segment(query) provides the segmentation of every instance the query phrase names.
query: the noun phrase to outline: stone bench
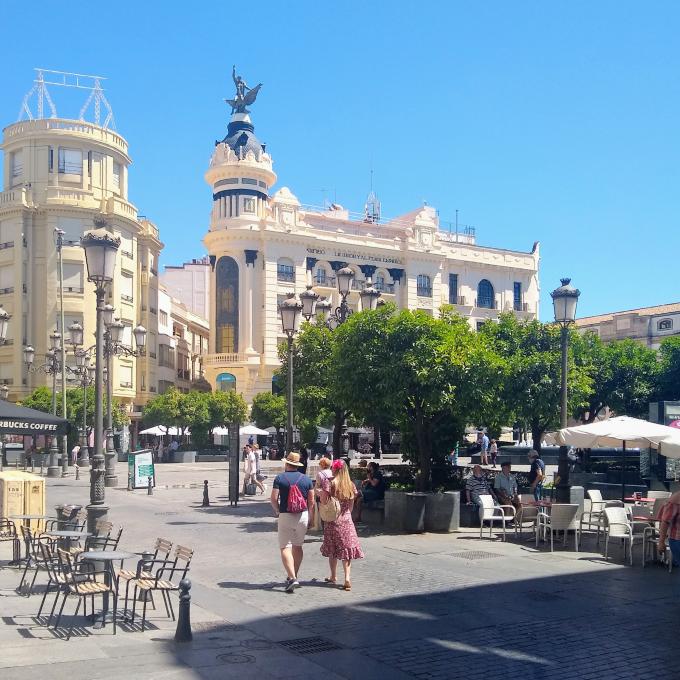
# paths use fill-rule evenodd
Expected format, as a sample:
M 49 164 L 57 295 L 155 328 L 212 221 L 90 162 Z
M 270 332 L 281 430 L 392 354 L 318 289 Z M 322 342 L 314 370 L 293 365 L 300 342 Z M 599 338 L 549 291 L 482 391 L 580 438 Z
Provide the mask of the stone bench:
M 384 500 L 377 500 L 362 504 L 362 522 L 363 522 L 369 525 L 378 526 L 382 526 L 384 522 L 385 504 Z

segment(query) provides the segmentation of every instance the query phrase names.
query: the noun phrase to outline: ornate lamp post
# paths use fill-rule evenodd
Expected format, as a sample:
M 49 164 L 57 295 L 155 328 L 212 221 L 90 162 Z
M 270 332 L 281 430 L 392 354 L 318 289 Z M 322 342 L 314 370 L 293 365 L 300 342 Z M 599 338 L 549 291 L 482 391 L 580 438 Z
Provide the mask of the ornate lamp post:
M 286 300 L 282 302 L 279 308 L 281 316 L 283 330 L 287 337 L 288 344 L 287 348 L 288 352 L 288 403 L 286 445 L 287 454 L 292 451 L 293 443 L 293 338 L 299 327 L 301 313 L 304 306 L 295 299 L 295 295 L 291 292 Z
M 76 360 L 76 364 L 82 389 L 83 415 L 81 437 L 81 445 L 78 464 L 82 467 L 89 467 L 90 463 L 89 456 L 87 430 L 87 388 L 94 383 L 96 367 L 90 364 L 90 355 L 86 350 L 80 349 L 74 349 Z
M 6 342 L 6 338 L 8 327 L 9 321 L 11 316 L 4 308 L 0 306 L 0 345 L 2 345 Z
M 381 296 L 381 292 L 371 285 L 363 288 L 360 292 L 360 297 L 362 308 L 362 310 L 374 310 L 377 308 L 379 300 Z
M 61 372 L 61 368 L 60 356 L 62 347 L 61 342 L 61 334 L 55 330 L 50 335 L 50 347 L 45 355 L 45 363 L 38 365 L 34 365 L 35 355 L 35 349 L 30 345 L 25 346 L 23 352 L 24 362 L 29 372 L 34 372 L 39 371 L 52 376 L 52 401 L 51 406 L 52 414 L 56 416 L 57 412 L 56 378 Z M 57 436 L 52 436 L 50 440 L 49 459 L 47 471 L 47 477 L 59 477 L 61 471 L 58 462 L 58 455 Z
M 313 290 L 311 285 L 307 285 L 306 290 L 299 294 L 302 309 L 301 311 L 304 318 L 308 321 L 315 315 L 320 295 Z
M 103 392 L 104 326 L 103 322 L 104 300 L 106 289 L 113 279 L 115 268 L 117 251 L 120 244 L 120 239 L 105 231 L 106 221 L 100 220 L 95 222 L 99 229 L 88 232 L 81 238 L 81 245 L 84 249 L 88 273 L 88 281 L 95 284 L 97 314 L 96 318 L 95 367 L 95 407 L 94 430 L 94 451 L 90 475 L 90 504 L 87 508 L 88 514 L 88 531 L 94 533 L 97 520 L 106 516 L 108 509 L 105 505 L 104 476 L 104 456 L 102 436 L 103 432 Z
M 116 487 L 118 482 L 115 471 L 116 453 L 114 445 L 112 410 L 112 356 L 125 356 L 134 357 L 143 355 L 145 351 L 147 331 L 142 325 L 138 325 L 132 332 L 135 339 L 136 350 L 122 343 L 125 325 L 118 320 L 109 319 L 114 314 L 114 308 L 107 304 L 105 311 L 105 318 L 106 330 L 104 336 L 105 341 L 104 352 L 106 359 L 106 369 L 107 379 L 105 380 L 107 401 L 106 424 L 105 487 Z
M 1 440 L 1 454 L 0 471 L 8 465 L 6 456 L 5 435 L 2 435 Z M 0 385 L 0 399 L 6 401 L 8 397 L 9 391 L 9 387 L 5 384 Z
M 569 326 L 574 323 L 576 316 L 576 310 L 580 291 L 571 286 L 569 278 L 564 278 L 560 280 L 562 285 L 551 293 L 554 309 L 555 322 L 561 326 L 561 381 L 560 404 L 560 428 L 567 428 L 567 406 L 568 350 Z M 558 473 L 560 480 L 557 489 L 557 501 L 563 503 L 570 502 L 569 462 L 567 457 L 568 447 L 562 446 L 559 453 Z

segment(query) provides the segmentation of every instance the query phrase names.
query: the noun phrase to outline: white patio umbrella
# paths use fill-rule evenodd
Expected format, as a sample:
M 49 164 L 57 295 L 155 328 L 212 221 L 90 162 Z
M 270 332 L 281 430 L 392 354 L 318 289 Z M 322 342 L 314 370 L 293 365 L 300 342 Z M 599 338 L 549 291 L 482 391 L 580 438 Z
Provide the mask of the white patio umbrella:
M 627 416 L 619 416 L 585 425 L 580 425 L 559 430 L 555 438 L 557 443 L 563 445 L 569 445 L 581 448 L 614 447 L 621 445 L 623 449 L 623 460 L 625 464 L 626 447 L 654 448 L 667 457 L 680 458 L 680 430 L 678 429 Z M 625 494 L 625 485 L 624 466 L 622 463 L 622 500 Z
M 254 425 L 250 424 L 251 425 L 246 425 L 239 428 L 239 435 L 268 435 L 269 431 L 258 428 Z
M 174 436 L 180 436 L 182 433 L 180 429 L 176 427 L 167 427 L 160 425 L 159 425 L 143 430 L 138 434 L 146 434 L 159 436 L 163 436 L 167 434 Z M 183 434 L 190 434 L 188 428 Z

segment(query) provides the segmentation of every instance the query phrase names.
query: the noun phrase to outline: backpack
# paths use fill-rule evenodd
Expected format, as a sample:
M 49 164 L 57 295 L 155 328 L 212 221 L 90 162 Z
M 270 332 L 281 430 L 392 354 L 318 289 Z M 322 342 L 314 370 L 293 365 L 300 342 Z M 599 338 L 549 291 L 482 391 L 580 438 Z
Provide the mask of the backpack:
M 300 513 L 307 510 L 307 502 L 301 491 L 297 485 L 302 478 L 302 474 L 301 473 L 298 479 L 293 485 L 292 483 L 290 487 L 287 500 L 287 513 Z

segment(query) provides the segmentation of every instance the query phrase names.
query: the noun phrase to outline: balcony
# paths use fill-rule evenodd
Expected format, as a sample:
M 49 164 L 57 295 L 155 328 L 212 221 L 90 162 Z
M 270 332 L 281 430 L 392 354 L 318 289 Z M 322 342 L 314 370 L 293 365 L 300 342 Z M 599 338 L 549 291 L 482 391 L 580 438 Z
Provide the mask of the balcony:
M 383 293 L 390 294 L 394 294 L 395 290 L 395 284 L 390 284 L 382 282 L 377 282 L 373 285 L 377 290 Z
M 203 355 L 203 362 L 204 366 L 209 365 L 222 365 L 226 364 L 247 362 L 249 357 L 244 353 L 217 353 L 215 354 L 211 354 Z
M 125 257 L 129 259 L 133 259 L 133 253 L 129 251 L 123 250 L 121 250 L 121 254 Z
M 336 287 L 336 277 L 323 276 L 323 277 L 317 275 L 313 279 L 314 285 L 321 287 L 332 288 Z
M 128 295 L 124 294 L 121 294 L 121 300 L 129 303 L 133 303 L 133 296 Z
M 181 380 L 191 381 L 191 374 L 189 370 L 187 369 L 177 369 L 177 378 Z
M 277 281 L 281 282 L 294 283 L 295 280 L 295 276 L 294 272 L 283 270 L 277 270 Z
M 494 299 L 492 300 L 488 298 L 477 298 L 474 305 L 476 308 L 498 310 L 498 302 Z
M 463 296 L 459 295 L 449 296 L 449 304 L 460 306 L 468 306 L 467 299 Z
M 14 291 L 14 287 L 9 287 L 5 288 L 1 288 L 0 291 L 0 295 L 9 294 L 13 293 Z
M 420 297 L 427 297 L 431 298 L 432 296 L 432 287 L 417 286 L 417 296 Z
M 15 242 L 12 241 L 8 242 L 0 243 L 0 250 L 4 250 L 5 249 L 14 247 L 14 243 Z
M 119 385 L 120 385 L 121 388 L 131 389 L 133 386 L 132 382 L 124 381 L 120 381 Z

